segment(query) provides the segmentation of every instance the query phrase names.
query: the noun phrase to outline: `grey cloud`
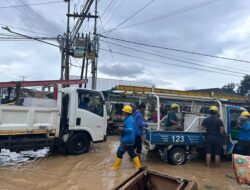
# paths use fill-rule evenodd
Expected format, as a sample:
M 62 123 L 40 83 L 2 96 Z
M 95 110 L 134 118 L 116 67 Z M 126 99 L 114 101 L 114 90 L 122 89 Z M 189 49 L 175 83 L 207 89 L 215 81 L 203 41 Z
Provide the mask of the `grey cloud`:
M 103 73 L 111 76 L 124 77 L 137 77 L 139 75 L 144 73 L 144 70 L 142 66 L 136 64 L 132 64 L 128 63 L 130 64 L 119 64 L 119 66 L 115 65 L 116 64 L 107 65 L 103 65 L 99 66 L 99 71 Z
M 219 1 L 217 3 L 177 15 L 134 27 L 112 31 L 110 36 L 124 39 L 173 48 L 219 55 L 223 55 L 224 52 L 231 52 L 227 56 L 237 56 L 242 59 L 250 59 L 249 55 L 250 39 L 248 36 L 244 41 L 240 41 L 233 36 L 224 41 L 219 39 L 241 19 L 244 19 L 249 16 L 249 0 L 242 0 L 240 1 Z M 196 88 L 219 87 L 228 82 L 238 82 L 240 78 L 227 76 L 172 66 L 166 64 L 153 62 L 120 55 L 113 53 L 113 58 L 110 52 L 101 51 L 99 57 L 98 76 L 117 78 L 120 72 L 120 78 L 124 79 L 128 76 L 138 81 L 145 81 L 156 84 L 156 86 L 168 88 L 183 89 L 191 87 Z M 60 54 L 59 50 L 53 47 L 32 42 L 1 42 L 0 51 L 0 71 L 2 69 L 1 65 L 6 64 L 7 68 L 11 68 L 10 74 L 14 76 L 27 75 L 29 79 L 38 79 L 38 80 L 51 78 L 58 79 L 60 68 Z M 23 8 L 7 10 L 1 10 L 0 15 L 0 23 L 3 23 L 54 35 L 55 32 L 42 22 L 37 14 L 41 15 L 45 20 L 57 28 L 63 33 L 66 25 L 66 18 L 65 14 L 67 10 L 66 3 L 41 6 L 36 6 L 29 8 Z M 174 1 L 158 0 L 152 3 L 148 8 L 123 25 L 125 26 L 166 14 L 170 11 L 172 11 L 199 1 L 188 1 L 178 0 Z M 113 12 L 117 8 L 112 8 L 101 18 L 104 22 L 104 26 L 106 30 L 112 28 L 122 22 L 126 18 L 146 3 L 145 1 L 122 0 L 122 5 L 118 11 L 108 20 Z M 172 57 L 181 56 L 185 58 L 198 59 L 197 63 L 208 62 L 203 65 L 215 64 L 226 67 L 229 66 L 237 69 L 239 65 L 250 71 L 250 65 L 233 62 L 225 61 L 175 52 L 170 51 L 160 50 L 162 55 L 172 54 Z M 126 54 L 187 66 L 188 64 L 162 58 L 110 45 L 112 51 L 118 51 Z M 99 11 L 101 16 L 110 1 L 100 1 L 99 6 Z M 153 51 L 151 48 L 129 44 L 126 45 L 146 51 Z M 29 57 L 23 57 L 13 52 L 26 52 L 30 52 Z M 71 74 L 80 74 L 80 68 L 71 68 Z M 109 47 L 103 42 L 100 48 L 109 49 Z M 13 1 L 9 0 L 12 4 L 21 4 L 18 0 Z M 102 32 L 102 27 L 99 21 L 98 28 L 98 32 Z M 93 22 L 89 21 L 89 28 L 92 28 Z M 32 0 L 24 0 L 28 3 L 32 3 Z M 121 2 L 117 0 L 115 7 Z M 117 62 L 117 69 L 116 67 L 113 62 Z M 5 0 L 3 4 L 9 5 Z M 0 76 L 2 81 L 6 78 Z M 18 63 L 18 68 L 13 68 Z M 12 18 L 15 13 L 15 19 Z M 72 27 L 74 22 L 72 18 Z M 84 25 L 87 25 L 86 19 Z M 72 3 L 72 11 L 74 4 Z

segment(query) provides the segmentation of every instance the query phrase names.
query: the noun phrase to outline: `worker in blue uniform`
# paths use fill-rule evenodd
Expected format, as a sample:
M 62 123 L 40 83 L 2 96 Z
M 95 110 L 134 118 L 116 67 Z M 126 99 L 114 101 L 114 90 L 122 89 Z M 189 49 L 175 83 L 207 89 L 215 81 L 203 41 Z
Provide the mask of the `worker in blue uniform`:
M 138 156 L 141 161 L 142 142 L 142 140 L 143 128 L 147 126 L 145 125 L 144 120 L 144 115 L 146 107 L 147 106 L 143 103 L 139 105 L 139 109 L 135 111 L 134 115 L 135 125 L 135 142 L 134 149 L 135 149 Z
M 236 151 L 238 154 L 245 155 L 250 155 L 250 113 L 247 111 L 243 111 L 239 119 L 240 119 L 240 130 L 238 134 L 238 143 L 236 147 Z
M 119 145 L 116 155 L 117 153 L 117 157 L 115 162 L 113 165 L 112 169 L 114 170 L 118 170 L 120 167 L 122 162 L 122 158 L 125 152 L 129 152 L 128 153 L 132 160 L 133 159 L 135 167 L 137 168 L 141 168 L 141 163 L 138 156 L 137 155 L 134 151 L 135 136 L 135 132 L 134 119 L 132 115 L 132 107 L 128 105 L 125 105 L 122 110 L 125 117 L 125 119 L 123 123 L 124 125 L 121 136 L 120 141 L 120 147 Z
M 84 97 L 83 100 L 84 101 L 80 101 L 79 108 L 87 110 L 89 109 L 89 103 L 90 99 L 88 97 Z

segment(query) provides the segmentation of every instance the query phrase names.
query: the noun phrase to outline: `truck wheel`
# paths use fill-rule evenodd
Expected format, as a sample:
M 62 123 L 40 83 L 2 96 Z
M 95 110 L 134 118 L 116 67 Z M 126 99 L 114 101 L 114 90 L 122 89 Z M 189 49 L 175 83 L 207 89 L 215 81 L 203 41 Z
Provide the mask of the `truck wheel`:
M 176 165 L 180 165 L 185 164 L 185 163 L 187 160 L 187 156 L 186 152 L 183 148 L 177 147 L 178 148 L 173 148 L 169 151 L 168 156 L 168 162 L 171 164 Z
M 88 152 L 90 147 L 90 141 L 89 137 L 85 134 L 83 134 L 79 133 L 74 135 L 69 139 L 68 146 L 68 153 L 73 155 L 77 155 Z

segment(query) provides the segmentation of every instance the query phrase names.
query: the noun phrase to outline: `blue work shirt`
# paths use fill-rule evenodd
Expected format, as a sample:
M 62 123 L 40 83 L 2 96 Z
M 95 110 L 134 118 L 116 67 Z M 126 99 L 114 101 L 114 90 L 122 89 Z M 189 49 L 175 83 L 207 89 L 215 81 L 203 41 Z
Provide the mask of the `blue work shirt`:
M 121 144 L 126 145 L 134 145 L 135 141 L 135 134 L 134 119 L 132 115 L 131 115 L 125 119 L 123 123 L 124 125 L 124 130 L 120 140 L 121 142 Z
M 138 136 L 142 136 L 143 128 L 144 127 L 145 127 L 143 114 L 142 113 L 140 110 L 136 110 L 135 114 L 134 112 L 135 127 L 135 135 Z
M 242 141 L 250 141 L 250 121 L 246 122 L 248 123 L 242 125 L 240 130 L 238 134 L 238 139 Z
M 176 112 L 173 111 L 169 111 L 167 117 L 165 121 L 165 127 L 172 127 L 174 124 L 170 121 L 174 121 L 178 122 L 178 119 L 176 115 Z

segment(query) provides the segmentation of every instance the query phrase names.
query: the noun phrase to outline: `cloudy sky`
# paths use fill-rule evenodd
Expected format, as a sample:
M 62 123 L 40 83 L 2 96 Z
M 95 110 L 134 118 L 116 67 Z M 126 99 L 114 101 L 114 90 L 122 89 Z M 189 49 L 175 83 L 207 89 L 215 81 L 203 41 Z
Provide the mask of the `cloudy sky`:
M 244 60 L 250 60 L 250 5 L 249 0 L 144 0 L 100 0 L 98 10 L 101 19 L 98 23 L 98 33 L 116 38 L 164 47 Z M 220 87 L 229 82 L 239 83 L 243 75 L 250 73 L 250 63 L 245 63 L 212 58 L 162 49 L 153 48 L 102 38 L 98 67 L 98 77 L 154 83 L 158 87 L 177 89 L 191 89 Z M 31 41 L 14 41 L 0 40 L 0 81 L 7 81 L 20 80 L 20 76 L 27 76 L 26 80 L 60 79 L 60 52 L 58 48 L 37 42 Z M 65 32 L 66 28 L 66 15 L 67 5 L 63 2 L 25 7 L 12 7 L 16 5 L 51 2 L 56 0 L 0 0 L 0 24 L 12 26 L 11 30 L 33 36 L 49 36 L 54 37 Z M 72 0 L 72 11 L 79 11 L 85 0 Z M 93 28 L 93 22 L 85 20 L 81 32 L 91 32 Z M 70 75 L 80 75 L 80 68 L 71 67 Z M 72 63 L 80 66 L 81 60 L 72 58 Z M 8 33 L 0 29 L 0 38 Z M 71 19 L 71 27 L 74 27 L 75 20 Z M 139 14 L 134 14 L 140 10 Z

